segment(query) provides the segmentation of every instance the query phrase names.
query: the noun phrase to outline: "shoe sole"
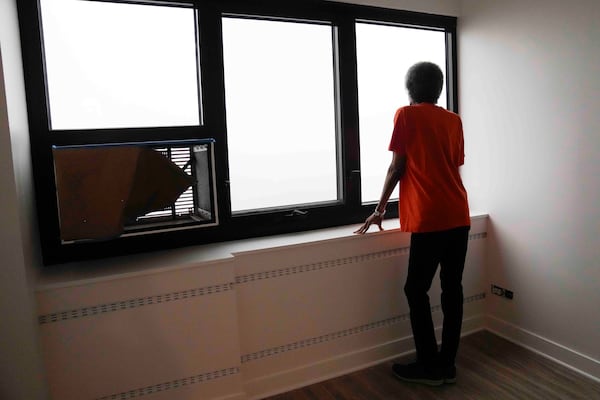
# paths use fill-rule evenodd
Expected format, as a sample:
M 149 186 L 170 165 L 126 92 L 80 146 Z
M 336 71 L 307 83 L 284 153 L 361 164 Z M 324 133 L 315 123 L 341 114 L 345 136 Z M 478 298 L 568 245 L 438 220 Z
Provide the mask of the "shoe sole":
M 443 383 L 446 384 L 455 384 L 457 381 L 457 379 L 455 378 L 444 378 Z
M 428 379 L 414 379 L 403 377 L 394 373 L 392 374 L 398 379 L 405 382 L 415 383 L 422 384 L 429 386 L 440 386 L 444 383 L 443 379 L 436 380 Z

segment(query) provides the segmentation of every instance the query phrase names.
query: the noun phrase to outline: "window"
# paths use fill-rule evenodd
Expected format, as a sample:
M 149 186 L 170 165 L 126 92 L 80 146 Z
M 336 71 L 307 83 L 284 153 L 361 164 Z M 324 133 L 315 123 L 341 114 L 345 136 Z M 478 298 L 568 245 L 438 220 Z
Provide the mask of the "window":
M 199 125 L 198 72 L 196 58 L 197 45 L 195 11 L 190 7 L 162 7 L 149 5 L 70 0 L 41 0 L 45 63 L 51 128 L 55 130 Z
M 291 206 L 338 200 L 334 72 L 332 27 L 328 25 L 241 18 L 223 18 L 223 40 L 229 164 L 232 213 L 238 213 L 249 210 Z
M 45 265 L 175 247 L 307 230 L 361 222 L 377 200 L 389 158 L 385 157 L 395 109 L 407 103 L 402 79 L 411 63 L 425 59 L 438 63 L 446 73 L 446 85 L 441 103 L 456 111 L 455 64 L 455 18 L 316 0 L 311 2 L 175 0 L 41 0 L 37 2 L 18 2 L 26 83 L 32 157 L 42 249 Z M 84 170 L 97 177 L 86 182 L 87 193 L 78 192 Z M 111 211 L 111 220 L 96 217 L 96 227 L 87 216 Z M 390 202 L 387 216 L 397 216 L 397 206 Z
M 381 172 L 386 170 L 392 157 L 382 157 L 382 149 L 386 149 L 389 144 L 391 130 L 393 126 L 393 116 L 398 107 L 409 104 L 407 93 L 404 89 L 405 72 L 414 64 L 421 61 L 431 61 L 443 67 L 446 61 L 446 36 L 444 31 L 410 27 L 361 22 L 356 24 L 356 32 L 358 87 L 360 126 L 361 182 L 361 198 L 363 203 L 378 202 L 383 182 Z M 438 105 L 446 108 L 446 89 L 444 85 Z

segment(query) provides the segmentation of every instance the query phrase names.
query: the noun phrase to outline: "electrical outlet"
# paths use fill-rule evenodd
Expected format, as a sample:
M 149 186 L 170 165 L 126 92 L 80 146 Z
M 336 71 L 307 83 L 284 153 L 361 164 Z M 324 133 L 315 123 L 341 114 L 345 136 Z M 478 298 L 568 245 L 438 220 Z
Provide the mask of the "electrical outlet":
M 494 294 L 500 296 L 504 296 L 504 289 L 498 286 L 492 284 L 491 289 L 492 294 Z
M 511 300 L 513 299 L 514 295 L 513 291 L 506 289 L 503 288 L 493 284 L 491 286 L 491 291 L 492 293 L 501 297 L 504 297 Z

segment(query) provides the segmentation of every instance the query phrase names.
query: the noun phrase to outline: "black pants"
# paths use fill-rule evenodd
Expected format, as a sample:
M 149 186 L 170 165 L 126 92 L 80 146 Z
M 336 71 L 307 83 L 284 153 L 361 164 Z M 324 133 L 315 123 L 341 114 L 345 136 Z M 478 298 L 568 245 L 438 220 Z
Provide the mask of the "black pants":
M 410 316 L 418 361 L 427 365 L 438 365 L 445 367 L 454 365 L 459 343 L 462 324 L 463 310 L 463 301 L 462 278 L 467 250 L 469 227 L 461 227 L 444 231 L 412 234 L 407 279 L 404 289 L 410 309 Z M 442 344 L 439 354 L 436 340 L 428 293 L 439 264 L 441 268 L 440 272 L 441 288 L 441 304 L 444 317 L 443 322 Z

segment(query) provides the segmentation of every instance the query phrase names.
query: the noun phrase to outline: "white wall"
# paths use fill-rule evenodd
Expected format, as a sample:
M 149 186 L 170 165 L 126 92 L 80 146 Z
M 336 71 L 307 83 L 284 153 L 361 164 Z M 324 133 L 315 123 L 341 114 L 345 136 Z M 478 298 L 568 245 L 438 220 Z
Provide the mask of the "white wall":
M 0 331 L 0 399 L 45 399 L 45 388 L 37 335 L 37 324 L 32 289 L 36 271 L 33 265 L 37 260 L 36 240 L 32 236 L 34 228 L 29 150 L 29 137 L 25 105 L 23 73 L 15 3 L 11 1 L 0 1 L 0 188 L 0 206 L 3 210 L 0 216 L 0 310 L 3 319 Z
M 495 296 L 489 298 L 492 327 L 539 350 L 546 350 L 553 356 L 571 358 L 574 366 L 600 377 L 600 216 L 600 76 L 600 2 L 593 0 L 564 1 L 560 0 L 463 0 L 459 28 L 460 105 L 466 134 L 467 154 L 472 163 L 466 172 L 473 208 L 484 208 L 490 215 L 488 253 L 489 281 L 514 290 L 515 298 L 511 303 Z

